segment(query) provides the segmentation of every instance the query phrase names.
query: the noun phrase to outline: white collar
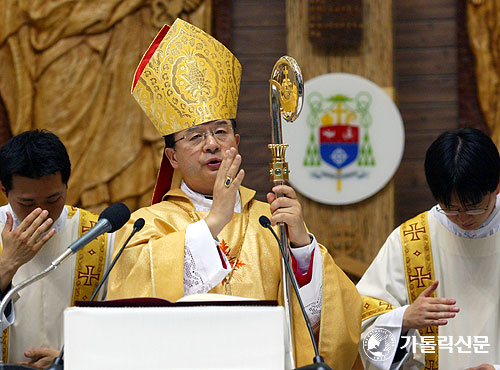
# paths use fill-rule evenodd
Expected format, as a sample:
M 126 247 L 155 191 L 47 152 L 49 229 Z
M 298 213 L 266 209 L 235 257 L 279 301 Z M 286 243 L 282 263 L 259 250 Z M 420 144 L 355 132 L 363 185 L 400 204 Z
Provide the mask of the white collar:
M 478 229 L 474 230 L 465 230 L 461 228 L 457 225 L 452 222 L 447 216 L 437 211 L 438 205 L 434 206 L 430 211 L 433 216 L 447 229 L 454 234 L 461 237 L 474 239 L 477 238 L 483 238 L 494 234 L 500 230 L 500 197 L 497 196 L 496 201 L 495 207 L 493 211 Z
M 203 194 L 194 191 L 188 187 L 186 183 L 185 183 L 183 179 L 180 188 L 188 197 L 191 201 L 195 207 L 196 211 L 208 211 L 212 208 L 213 199 L 205 197 Z M 236 194 L 236 200 L 234 210 L 235 213 L 241 213 L 241 200 L 239 190 Z
M 6 212 L 9 212 L 13 217 L 14 222 L 13 225 L 14 230 L 21 222 L 21 221 L 14 212 L 9 204 L 8 204 L 0 208 L 1 212 L 0 213 L 0 222 L 5 225 L 7 219 Z M 67 222 L 68 214 L 68 210 L 66 206 L 64 206 L 62 211 L 59 217 L 55 222 L 52 227 L 55 228 L 56 232 L 60 232 L 65 226 Z

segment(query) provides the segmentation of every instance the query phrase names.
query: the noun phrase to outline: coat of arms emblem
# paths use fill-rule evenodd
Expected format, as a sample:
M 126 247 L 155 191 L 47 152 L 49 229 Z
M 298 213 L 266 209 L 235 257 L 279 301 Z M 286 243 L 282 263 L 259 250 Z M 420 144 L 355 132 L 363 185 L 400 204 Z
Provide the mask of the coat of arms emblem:
M 354 97 L 339 95 L 324 97 L 319 93 L 311 93 L 307 100 L 310 114 L 307 121 L 311 131 L 303 166 L 315 167 L 320 165 L 322 161 L 334 168 L 336 172 L 312 172 L 315 177 L 332 177 L 337 179 L 337 192 L 342 190 L 342 178 L 355 176 L 362 177 L 367 175 L 366 171 L 355 170 L 349 171 L 349 166 L 356 162 L 359 168 L 376 165 L 369 137 L 369 129 L 372 123 L 372 119 L 369 110 L 372 101 L 370 93 L 360 92 Z
M 315 201 L 327 204 L 338 205 L 351 204 L 367 198 L 383 188 L 390 180 L 399 166 L 404 151 L 404 126 L 398 109 L 386 91 L 363 77 L 345 73 L 330 73 L 312 78 L 304 83 L 304 102 L 301 114 L 293 124 L 283 126 L 283 142 L 289 144 L 287 155 L 290 183 L 303 195 Z

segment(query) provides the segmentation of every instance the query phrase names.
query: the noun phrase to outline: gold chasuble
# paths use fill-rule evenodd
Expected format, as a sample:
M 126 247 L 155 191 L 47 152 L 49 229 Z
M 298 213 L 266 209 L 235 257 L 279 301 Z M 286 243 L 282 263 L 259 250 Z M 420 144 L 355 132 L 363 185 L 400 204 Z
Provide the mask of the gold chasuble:
M 105 266 L 107 254 L 108 238 L 108 234 L 106 233 L 93 240 L 77 253 L 74 274 L 74 278 L 71 305 L 74 305 L 76 301 L 84 301 L 89 300 L 101 279 Z M 78 239 L 97 223 L 99 216 L 90 212 L 70 206 L 66 206 L 68 213 L 67 212 L 68 224 L 73 217 L 79 210 L 78 233 L 72 237 L 73 241 Z M 8 362 L 9 344 L 9 327 L 2 333 L 2 351 L 4 362 Z M 18 315 L 17 320 L 23 320 L 24 318 Z M 0 254 L 2 249 L 1 241 L 0 243 Z M 35 281 L 33 289 L 37 289 Z M 49 274 L 45 279 L 51 279 Z M 69 223 L 66 227 L 70 228 Z M 63 249 L 68 246 L 62 246 Z
M 412 304 L 425 289 L 431 285 L 435 278 L 428 221 L 428 212 L 424 212 L 402 224 L 400 228 L 400 232 L 405 270 L 406 280 L 406 285 L 408 290 L 409 304 Z M 394 306 L 387 302 L 372 297 L 362 296 L 363 308 L 362 321 L 392 310 Z M 425 369 L 438 370 L 438 326 L 432 326 L 419 330 L 421 336 L 432 336 L 433 340 L 436 345 L 434 353 L 425 353 Z M 436 294 L 434 291 L 433 295 L 435 298 Z
M 175 302 L 184 296 L 184 267 L 185 233 L 187 226 L 207 216 L 208 211 L 196 211 L 188 197 L 178 188 L 173 188 L 165 196 L 163 201 L 152 206 L 134 212 L 128 224 L 118 232 L 116 246 L 122 245 L 123 240 L 128 236 L 136 219 L 143 217 L 146 222 L 144 228 L 133 237 L 111 274 L 108 286 L 108 299 L 136 297 L 159 297 Z M 258 220 L 261 215 L 270 216 L 269 205 L 253 199 L 255 191 L 240 186 L 242 214 L 236 213 L 219 235 L 220 249 L 227 255 L 233 270 L 210 292 L 264 300 L 280 300 L 281 255 L 276 241 L 270 232 L 263 229 Z M 322 295 L 321 310 L 319 349 L 326 362 L 336 369 L 351 369 L 355 359 L 360 336 L 361 301 L 353 284 L 335 263 L 324 247 L 320 246 L 322 255 L 323 275 Z M 314 354 L 306 326 L 295 296 L 293 306 L 293 322 L 296 363 L 300 366 L 311 364 Z

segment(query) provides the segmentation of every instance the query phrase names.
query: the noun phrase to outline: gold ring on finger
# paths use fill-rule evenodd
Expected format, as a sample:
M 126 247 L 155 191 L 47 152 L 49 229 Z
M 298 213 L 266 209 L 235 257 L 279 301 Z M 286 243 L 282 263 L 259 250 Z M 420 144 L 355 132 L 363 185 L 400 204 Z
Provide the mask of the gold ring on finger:
M 226 175 L 226 178 L 224 182 L 225 187 L 228 188 L 229 188 L 231 184 L 233 179 L 232 178 L 232 177 L 228 175 L 227 177 Z

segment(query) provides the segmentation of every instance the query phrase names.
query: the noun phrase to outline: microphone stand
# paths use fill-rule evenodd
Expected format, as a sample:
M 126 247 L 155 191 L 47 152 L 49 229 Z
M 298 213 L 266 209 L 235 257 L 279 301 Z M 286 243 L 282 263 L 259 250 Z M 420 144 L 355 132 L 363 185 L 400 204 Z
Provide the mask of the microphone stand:
M 44 270 L 30 277 L 19 284 L 11 288 L 7 294 L 5 295 L 0 304 L 0 328 L 3 333 L 3 329 L 4 331 L 2 319 L 4 315 L 5 310 L 8 304 L 16 293 L 26 287 L 39 280 L 48 274 L 53 270 L 57 268 L 56 262 L 52 262 L 51 265 Z M 0 364 L 3 363 L 3 353 L 0 352 Z M 69 256 L 73 252 L 70 250 Z
M 69 249 L 55 260 L 47 268 L 40 272 L 26 279 L 19 284 L 11 288 L 7 294 L 5 295 L 0 304 L 0 327 L 2 334 L 4 329 L 2 319 L 4 317 L 4 313 L 8 304 L 12 299 L 16 293 L 35 282 L 41 279 L 54 270 L 63 262 L 73 255 L 74 252 L 70 249 Z M 32 369 L 32 368 L 19 365 L 4 364 L 3 359 L 3 351 L 0 351 L 0 369 Z
M 125 242 L 119 251 L 106 271 L 98 285 L 92 295 L 89 301 L 93 302 L 103 284 L 107 279 L 109 274 L 128 243 L 135 233 L 142 229 L 145 223 L 144 218 L 140 218 L 135 221 L 132 233 L 130 235 Z M 64 370 L 64 362 L 63 358 L 64 354 L 64 345 L 63 345 L 58 356 L 54 360 L 51 365 L 50 365 L 43 370 Z
M 315 357 L 313 359 L 313 364 L 301 367 L 294 370 L 332 370 L 324 361 L 322 357 L 319 353 L 318 347 L 315 339 L 311 325 L 308 318 L 300 295 L 298 286 L 294 275 L 286 257 L 285 251 L 283 246 L 279 238 L 271 226 L 270 220 L 265 216 L 261 216 L 259 219 L 261 226 L 270 230 L 277 241 L 281 252 L 286 269 L 291 281 L 293 289 L 295 292 L 303 315 L 309 332 L 315 353 Z

